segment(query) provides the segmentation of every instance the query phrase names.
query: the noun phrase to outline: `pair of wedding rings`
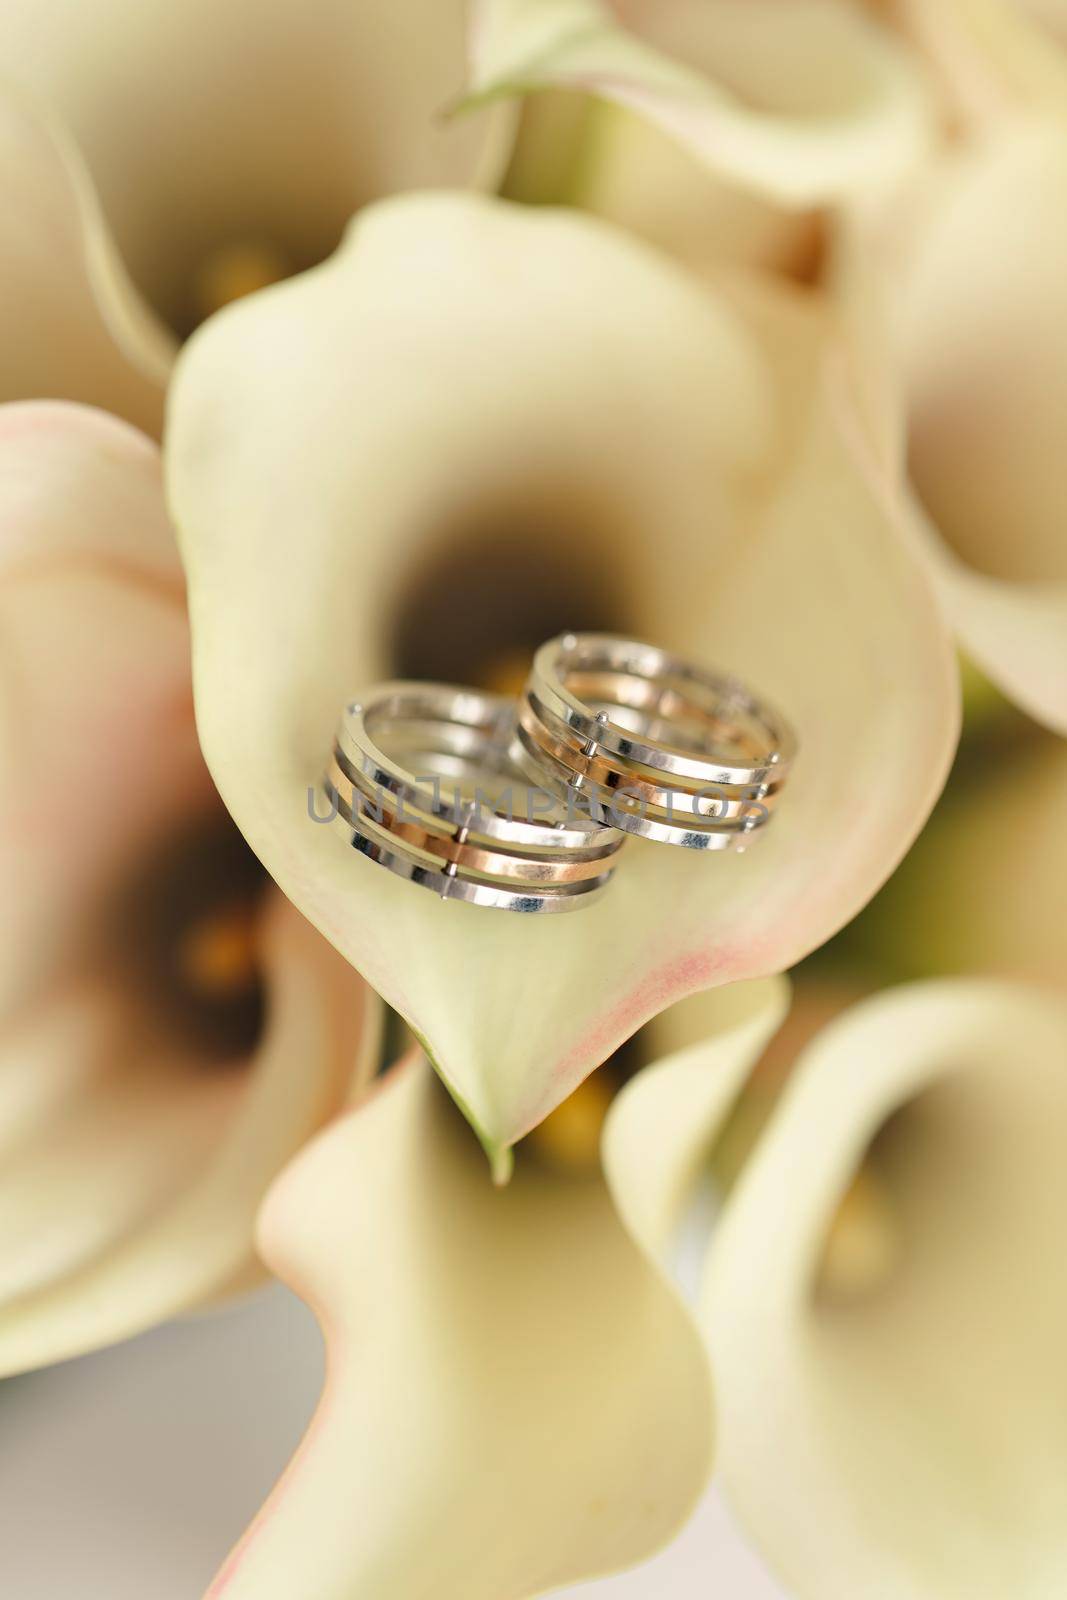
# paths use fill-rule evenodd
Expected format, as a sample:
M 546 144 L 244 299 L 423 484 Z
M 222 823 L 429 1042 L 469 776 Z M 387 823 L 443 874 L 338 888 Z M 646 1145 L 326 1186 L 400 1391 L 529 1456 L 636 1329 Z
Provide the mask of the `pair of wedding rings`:
M 518 706 L 500 696 L 449 686 L 400 682 L 377 686 L 346 706 L 323 783 L 330 816 L 351 846 L 386 869 L 447 899 L 520 912 L 556 912 L 590 904 L 606 887 L 627 834 L 696 850 L 744 850 L 771 820 L 795 755 L 796 741 L 785 719 L 732 677 L 707 671 L 655 647 L 610 636 L 567 634 L 540 647 Z

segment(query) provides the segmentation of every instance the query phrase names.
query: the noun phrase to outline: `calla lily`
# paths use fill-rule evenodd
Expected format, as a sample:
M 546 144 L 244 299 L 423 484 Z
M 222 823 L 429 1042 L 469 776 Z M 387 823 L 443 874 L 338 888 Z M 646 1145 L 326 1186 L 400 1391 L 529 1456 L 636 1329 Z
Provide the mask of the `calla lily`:
M 41 403 L 0 408 L 0 622 L 3 698 L 0 828 L 4 890 L 0 930 L 0 1373 L 47 1363 L 122 1337 L 255 1278 L 252 1221 L 267 1184 L 302 1142 L 337 1110 L 370 1067 L 374 1013 L 351 971 L 277 894 L 261 900 L 199 756 L 192 715 L 188 635 L 181 575 L 163 505 L 158 452 L 144 436 L 102 413 L 63 404 Z
M 118 263 L 88 175 L 66 135 L 20 96 L 0 92 L 0 301 L 4 307 L 0 401 L 55 397 L 98 404 L 155 435 L 162 423 L 164 386 L 172 357 L 172 342 L 154 322 Z
M 788 987 L 779 978 L 689 1000 L 673 1021 L 675 1052 L 631 1082 L 614 1103 L 603 1141 L 605 1179 L 562 1174 L 521 1156 L 511 1186 L 494 1190 L 477 1147 L 419 1055 L 394 1068 L 367 1103 L 311 1144 L 274 1186 L 261 1215 L 258 1240 L 265 1259 L 314 1309 L 328 1343 L 326 1388 L 305 1440 L 271 1498 L 210 1589 L 211 1600 L 273 1600 L 299 1593 L 321 1600 L 463 1596 L 463 1600 L 517 1600 L 648 1556 L 691 1511 L 708 1472 L 712 1438 L 711 1378 L 702 1337 L 665 1271 L 696 1163 L 785 1008 Z
M 641 1024 L 686 993 L 787 968 L 855 913 L 908 847 L 941 785 L 957 732 L 957 673 L 931 590 L 872 483 L 844 393 L 824 373 L 821 316 L 789 295 L 713 295 L 637 243 L 587 219 L 458 195 L 396 200 L 364 213 L 339 253 L 318 270 L 225 310 L 184 349 L 175 382 L 167 448 L 169 491 L 189 578 L 200 738 L 209 767 L 239 827 L 287 894 L 409 1021 L 497 1160 Z M 779 815 L 758 850 L 709 862 L 634 840 L 602 904 L 549 922 L 438 902 L 360 857 L 307 813 L 342 706 L 362 685 L 393 674 L 470 680 L 490 650 L 519 656 L 562 627 L 614 626 L 735 670 L 779 701 L 797 725 L 803 753 Z
M 1060 733 L 1067 733 L 1067 549 L 1061 524 L 1067 479 L 1060 429 L 1067 386 L 1067 122 L 1056 121 L 982 141 L 939 170 L 901 212 L 879 214 L 865 240 L 867 271 L 890 280 L 903 437 L 919 533 L 961 641 L 981 668 L 1028 713 Z
M 641 113 L 722 176 L 781 201 L 800 206 L 837 198 L 895 176 L 918 156 L 926 138 L 926 103 L 911 61 L 891 35 L 849 0 L 763 0 L 759 7 L 739 0 L 515 0 L 474 0 L 472 37 L 473 83 L 476 98 L 512 95 L 547 87 L 582 89 Z
M 720 1411 L 720 1470 L 727 1495 L 796 1600 L 851 1594 L 907 1600 L 998 1600 L 1007 1593 L 1033 1600 L 1060 1593 L 1067 1582 L 1067 1446 L 1060 1423 L 1067 1394 L 1063 1355 L 1067 1326 L 1067 1284 L 1060 1270 L 1067 1190 L 1062 1150 L 1067 1121 L 1067 1008 L 1062 997 L 990 981 L 962 980 L 898 989 L 860 1006 L 821 1036 L 802 1059 L 778 1114 L 726 1211 L 713 1252 L 706 1297 Z M 883 1176 L 900 1224 L 902 1245 L 894 1273 L 866 1298 L 844 1306 L 822 1295 L 818 1269 L 831 1218 L 865 1155 Z
M 163 0 L 14 0 L 5 7 L 1 65 L 61 117 L 85 159 L 124 261 L 139 289 L 168 323 L 184 333 L 229 294 L 312 264 L 333 249 L 348 218 L 365 202 L 398 189 L 462 185 L 495 179 L 512 134 L 509 115 L 447 121 L 439 113 L 464 89 L 466 44 L 464 0 L 309 0 L 240 0 L 221 9 L 213 0 L 190 0 L 177 11 Z

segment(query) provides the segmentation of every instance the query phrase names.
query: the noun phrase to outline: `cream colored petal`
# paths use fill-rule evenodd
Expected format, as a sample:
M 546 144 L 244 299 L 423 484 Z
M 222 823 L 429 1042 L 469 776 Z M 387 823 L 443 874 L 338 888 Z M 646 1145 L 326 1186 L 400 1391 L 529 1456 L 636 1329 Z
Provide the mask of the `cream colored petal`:
M 79 145 L 132 278 L 166 318 L 186 332 L 208 308 L 198 302 L 197 280 L 217 254 L 232 247 L 263 247 L 285 271 L 302 269 L 332 251 L 348 218 L 368 201 L 396 190 L 493 181 L 506 156 L 514 120 L 508 111 L 461 121 L 443 115 L 464 88 L 466 72 L 465 0 L 230 0 L 187 0 L 179 7 L 157 0 L 12 0 L 5 6 L 2 55 L 8 70 L 52 104 Z
M 981 125 L 1039 107 L 1061 111 L 1067 106 L 1067 16 L 1061 0 L 897 0 L 899 12 L 917 41 L 940 68 L 949 99 L 961 107 L 967 118 Z
M 213 1068 L 132 1029 L 129 1015 L 106 993 L 72 992 L 6 1031 L 0 1059 L 0 1371 L 8 1373 L 56 1361 L 135 1333 L 213 1297 L 251 1264 L 253 1218 L 269 1183 L 302 1143 L 345 1103 L 354 1077 L 372 1068 L 361 1047 L 367 1001 L 364 986 L 295 911 L 278 901 L 264 936 L 264 968 L 270 1003 L 265 1033 L 249 1067 Z
M 128 1334 L 225 1289 L 252 1265 L 252 1217 L 268 1182 L 307 1135 L 343 1103 L 365 1031 L 365 991 L 348 966 L 279 899 L 266 940 L 267 1029 L 253 1063 L 224 1068 L 162 1029 L 148 978 L 136 968 L 132 870 L 220 808 L 197 748 L 192 716 L 188 633 L 176 550 L 163 507 L 158 452 L 148 439 L 105 414 L 66 404 L 38 403 L 0 407 L 0 846 L 4 892 L 0 917 L 0 1372 L 41 1364 Z
M 131 865 L 170 827 L 178 827 L 217 803 L 197 745 L 191 710 L 188 624 L 174 539 L 163 508 L 158 451 L 145 437 L 103 413 L 64 404 L 36 403 L 0 407 L 0 865 L 5 892 L 0 899 L 0 1001 L 22 1005 L 94 938 L 106 897 L 118 893 Z
M 824 231 L 819 211 L 795 211 L 724 178 L 646 118 L 620 105 L 573 92 L 550 90 L 526 97 L 514 154 L 503 193 L 526 204 L 569 204 L 618 224 L 670 252 L 695 271 L 709 271 L 738 266 L 770 270 L 805 281 L 818 270 Z
M 910 469 L 947 602 L 964 646 L 995 682 L 1034 717 L 1067 734 L 1067 546 L 1063 526 L 1067 468 L 1062 439 L 1067 403 L 1067 128 L 1065 123 L 997 141 L 966 162 L 940 189 L 940 204 L 927 214 L 904 270 L 901 337 Z
M 604 1136 L 608 1181 L 548 1171 L 527 1151 L 508 1189 L 493 1188 L 479 1150 L 420 1057 L 397 1066 L 363 1107 L 318 1139 L 279 1180 L 261 1213 L 260 1240 L 265 1259 L 316 1311 L 328 1344 L 327 1385 L 316 1416 L 284 1478 L 209 1593 L 235 1600 L 314 1595 L 316 1600 L 514 1600 L 638 1560 L 664 1542 L 694 1505 L 709 1467 L 712 1427 L 710 1373 L 696 1326 L 653 1262 L 669 1253 L 668 1212 L 676 1221 L 696 1139 L 707 1140 L 785 1007 L 786 985 L 772 980 L 688 1003 L 676 1028 L 688 1047 L 635 1081 L 616 1104 Z
M 162 502 L 159 451 L 149 438 L 104 411 L 80 405 L 38 402 L 0 406 L 0 440 L 4 469 L 0 482 L 4 497 L 0 541 L 0 577 L 5 581 L 40 566 L 54 572 L 62 561 L 82 570 L 91 562 L 101 571 L 138 580 L 144 589 L 166 590 L 177 608 L 181 602 L 182 574 L 172 531 Z
M 520 1172 L 508 1190 L 494 1190 L 480 1154 L 423 1065 L 397 1070 L 372 1101 L 311 1148 L 277 1187 L 264 1214 L 260 1244 L 271 1267 L 313 1304 L 329 1343 L 328 1388 L 305 1442 L 271 1501 L 210 1590 L 212 1597 L 376 1597 L 493 1600 L 537 1594 L 556 1584 L 638 1559 L 666 1540 L 691 1508 L 710 1467 L 710 1377 L 702 1344 L 689 1315 L 624 1233 L 599 1180 L 563 1182 Z
M 1046 30 L 1048 35 L 1053 42 L 1062 48 L 1067 48 L 1067 4 L 1062 0 L 1013 0 L 1014 4 L 1021 8 L 1024 14 Z
M 719 173 L 776 199 L 799 206 L 837 197 L 891 177 L 917 157 L 925 141 L 926 109 L 915 71 L 895 41 L 857 6 L 832 0 L 763 0 L 757 8 L 741 0 L 604 0 L 476 0 L 472 40 L 474 89 L 482 97 L 553 87 L 581 88 L 641 113 Z
M 694 1183 L 737 1095 L 789 1009 L 789 985 L 781 977 L 734 985 L 686 999 L 657 1018 L 653 1033 L 658 1060 L 631 1080 L 617 1096 L 608 1115 L 603 1142 L 604 1169 L 618 1209 L 632 1235 L 654 1259 L 670 1262 Z
M 0 401 L 53 397 L 98 404 L 156 435 L 161 430 L 164 387 L 171 357 L 170 343 L 154 325 L 118 265 L 87 174 L 65 136 L 19 96 L 4 88 L 0 94 L 0 335 Z
M 1059 734 L 1067 735 L 1067 584 L 1044 585 L 1001 584 L 949 568 L 945 583 L 949 608 L 963 643 L 988 675 L 1021 709 Z
M 730 1600 L 789 1600 L 739 1532 L 718 1491 L 713 1486 L 679 1536 L 650 1561 L 624 1573 L 554 1592 L 552 1600 L 658 1600 L 661 1595 L 673 1600 L 705 1600 L 708 1593 L 730 1596 Z
M 206 1072 L 202 1079 L 182 1060 L 140 1060 L 139 1044 L 148 1058 L 153 1042 L 132 1036 L 129 1016 L 107 993 L 52 994 L 46 1008 L 8 1029 L 3 1056 L 3 1181 L 0 1187 L 0 1320 L 9 1339 L 19 1303 L 75 1276 L 85 1261 L 93 1263 L 126 1228 L 171 1199 L 205 1162 L 241 1096 L 242 1075 Z M 33 1344 L 26 1364 L 47 1363 L 52 1353 Z M 53 1312 L 61 1342 L 69 1335 Z M 77 1332 L 72 1333 L 75 1350 L 82 1345 Z
M 741 306 L 711 297 L 644 248 L 585 219 L 455 196 L 393 202 L 368 214 L 327 266 L 220 315 L 189 344 L 179 364 L 169 441 L 169 490 L 190 580 L 199 729 L 208 764 L 236 821 L 280 885 L 425 1038 L 437 1066 L 498 1157 L 640 1024 L 685 993 L 786 968 L 854 913 L 904 852 L 938 791 L 955 737 L 955 669 L 932 595 L 855 456 L 839 396 L 821 380 L 817 324 L 793 301 Z M 396 620 L 407 586 L 489 516 L 495 556 L 521 586 L 542 563 L 591 566 L 622 627 L 737 670 L 780 701 L 797 723 L 804 751 L 783 810 L 758 850 L 708 861 L 634 840 L 603 903 L 564 918 L 525 918 L 441 903 L 357 856 L 306 811 L 343 704 L 360 687 L 392 672 Z M 445 568 L 436 609 L 476 627 L 479 571 Z
M 1059 1268 L 1067 1203 L 1062 1147 L 1067 1123 L 1067 1010 L 1061 997 L 990 982 L 958 981 L 892 991 L 853 1010 L 811 1045 L 774 1121 L 727 1209 L 713 1256 L 707 1303 L 720 1412 L 722 1479 L 725 1491 L 797 1600 L 857 1594 L 876 1600 L 1048 1600 L 1067 1583 L 1067 1454 L 1062 1425 L 1066 1396 L 1067 1285 Z M 903 1240 L 895 1272 L 865 1299 L 842 1305 L 819 1294 L 818 1266 L 832 1218 L 866 1151 L 884 1180 Z

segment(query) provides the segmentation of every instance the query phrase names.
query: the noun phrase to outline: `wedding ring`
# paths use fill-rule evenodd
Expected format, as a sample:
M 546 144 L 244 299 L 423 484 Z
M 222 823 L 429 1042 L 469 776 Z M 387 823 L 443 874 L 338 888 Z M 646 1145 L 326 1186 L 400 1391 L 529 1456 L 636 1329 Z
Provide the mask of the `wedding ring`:
M 395 874 L 449 899 L 527 913 L 563 911 L 591 903 L 608 883 L 625 834 L 562 804 L 535 778 L 533 785 L 511 763 L 516 713 L 509 701 L 476 691 L 429 684 L 393 683 L 379 686 L 346 707 L 322 784 L 334 821 L 352 848 Z
M 785 718 L 732 676 L 708 671 L 656 647 L 610 636 L 567 634 L 539 649 L 518 711 L 512 760 L 562 801 L 582 795 L 592 817 L 623 831 L 688 848 L 743 850 L 770 820 L 796 754 L 796 740 Z

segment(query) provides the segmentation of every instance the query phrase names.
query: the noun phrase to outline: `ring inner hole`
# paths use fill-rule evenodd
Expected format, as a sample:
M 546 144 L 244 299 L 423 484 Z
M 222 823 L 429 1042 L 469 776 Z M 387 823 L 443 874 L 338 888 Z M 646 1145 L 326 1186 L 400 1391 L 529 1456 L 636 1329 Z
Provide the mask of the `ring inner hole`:
M 383 753 L 429 793 L 438 779 L 443 800 L 460 805 L 477 800 L 482 807 L 492 807 L 504 801 L 519 780 L 506 755 L 511 731 L 499 712 L 470 698 L 470 716 L 447 716 L 427 698 L 398 696 L 367 708 L 363 718 L 366 731 Z
M 771 747 L 767 730 L 742 702 L 727 704 L 722 694 L 669 674 L 653 680 L 624 670 L 585 665 L 563 668 L 564 687 L 598 714 L 603 711 L 614 724 L 633 734 L 692 754 L 716 759 L 759 762 Z

